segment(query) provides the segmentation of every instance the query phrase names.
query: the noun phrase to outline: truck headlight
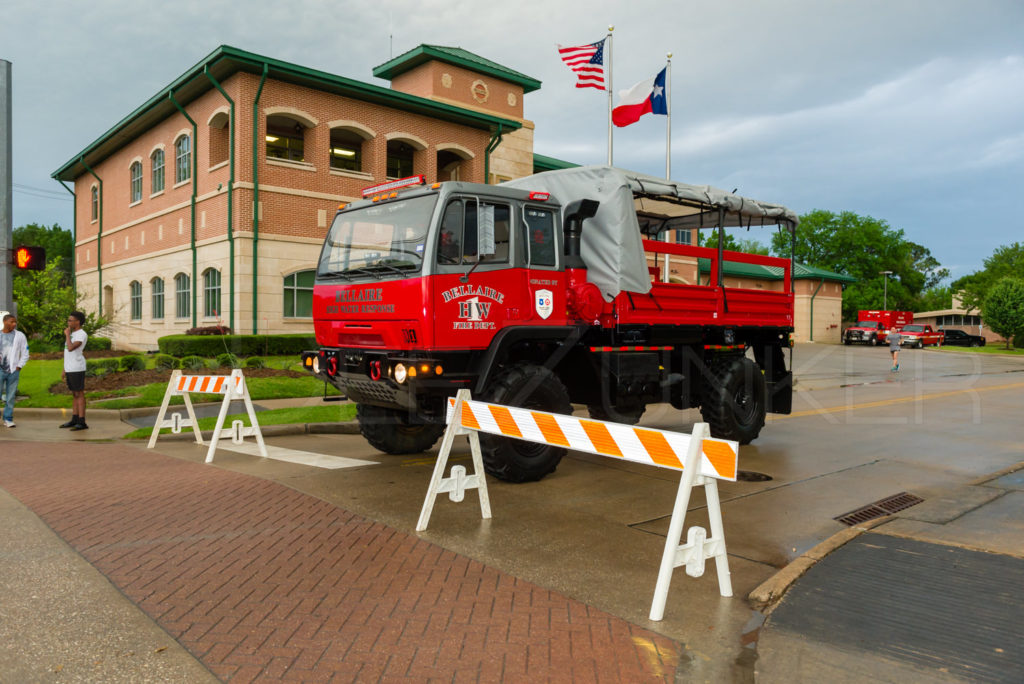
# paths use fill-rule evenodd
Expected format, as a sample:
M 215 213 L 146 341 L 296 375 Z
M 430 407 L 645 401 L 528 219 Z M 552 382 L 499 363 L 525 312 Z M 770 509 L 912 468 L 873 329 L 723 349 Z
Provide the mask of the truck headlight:
M 393 369 L 393 376 L 396 382 L 400 384 L 404 383 L 408 377 L 407 370 L 404 364 L 400 363 L 396 363 Z
M 312 372 L 315 374 L 319 374 L 320 372 L 319 356 L 312 356 Z

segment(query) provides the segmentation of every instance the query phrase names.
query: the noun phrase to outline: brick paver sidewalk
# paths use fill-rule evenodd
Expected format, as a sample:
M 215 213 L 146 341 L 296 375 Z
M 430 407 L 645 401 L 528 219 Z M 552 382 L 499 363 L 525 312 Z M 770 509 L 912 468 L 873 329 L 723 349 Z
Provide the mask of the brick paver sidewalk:
M 681 650 L 678 643 L 566 597 L 275 483 L 118 444 L 80 444 L 56 451 L 50 444 L 6 442 L 0 458 L 0 485 L 24 503 L 221 679 L 242 682 L 257 680 L 360 681 L 608 681 L 672 681 Z

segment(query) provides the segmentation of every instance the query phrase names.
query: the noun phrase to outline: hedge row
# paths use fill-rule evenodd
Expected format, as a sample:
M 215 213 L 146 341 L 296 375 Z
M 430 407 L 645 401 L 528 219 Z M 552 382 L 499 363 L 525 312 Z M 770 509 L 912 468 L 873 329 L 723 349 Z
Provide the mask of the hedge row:
M 297 355 L 304 351 L 318 348 L 315 336 L 308 334 L 283 334 L 281 335 L 228 335 L 220 336 L 198 335 L 171 335 L 158 338 L 158 346 L 161 353 L 179 357 L 194 355 L 208 357 L 215 357 L 226 352 L 242 357 L 255 355 L 270 356 Z

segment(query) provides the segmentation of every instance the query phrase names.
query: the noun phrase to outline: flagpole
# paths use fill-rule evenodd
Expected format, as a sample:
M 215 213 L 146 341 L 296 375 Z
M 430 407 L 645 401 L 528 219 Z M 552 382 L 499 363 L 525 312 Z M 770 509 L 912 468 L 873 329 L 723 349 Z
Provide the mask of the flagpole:
M 671 107 L 672 103 L 671 96 L 671 62 L 672 54 L 670 51 L 667 55 L 666 80 L 666 88 L 665 92 L 667 112 L 666 139 L 666 179 L 671 181 Z
M 614 25 L 609 25 L 606 41 L 606 84 L 608 95 L 608 122 L 607 165 L 613 166 L 613 132 L 612 115 L 613 101 L 612 78 L 612 33 L 614 30 Z

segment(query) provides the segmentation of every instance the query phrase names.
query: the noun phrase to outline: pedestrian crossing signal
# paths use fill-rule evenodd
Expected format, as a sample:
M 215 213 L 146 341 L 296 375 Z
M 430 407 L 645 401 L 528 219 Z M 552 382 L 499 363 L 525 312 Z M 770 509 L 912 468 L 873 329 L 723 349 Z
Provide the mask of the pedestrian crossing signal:
M 26 270 L 44 270 L 46 261 L 45 247 L 36 246 L 22 246 L 15 249 L 13 262 L 17 269 Z

